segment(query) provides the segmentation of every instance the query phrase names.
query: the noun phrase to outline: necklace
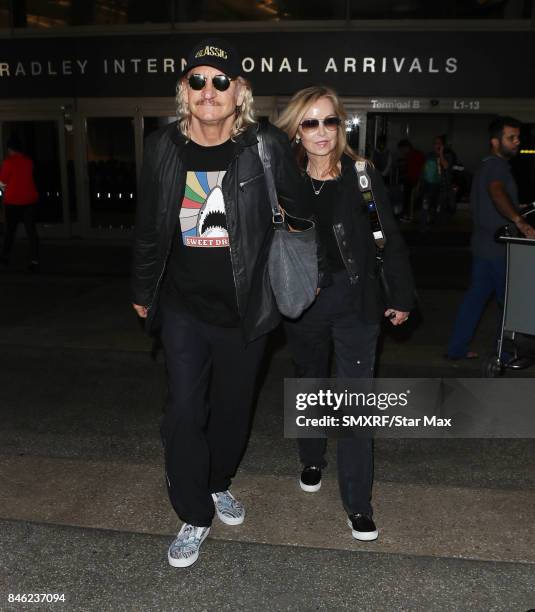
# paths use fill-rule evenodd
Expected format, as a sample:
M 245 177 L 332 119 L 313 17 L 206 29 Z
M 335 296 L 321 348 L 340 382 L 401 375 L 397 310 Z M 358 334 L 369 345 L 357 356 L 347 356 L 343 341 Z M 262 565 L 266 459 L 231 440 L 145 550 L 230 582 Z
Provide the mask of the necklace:
M 315 195 L 318 196 L 321 192 L 323 188 L 327 181 L 319 181 L 321 182 L 321 186 L 317 189 L 311 176 L 309 174 L 309 178 Z

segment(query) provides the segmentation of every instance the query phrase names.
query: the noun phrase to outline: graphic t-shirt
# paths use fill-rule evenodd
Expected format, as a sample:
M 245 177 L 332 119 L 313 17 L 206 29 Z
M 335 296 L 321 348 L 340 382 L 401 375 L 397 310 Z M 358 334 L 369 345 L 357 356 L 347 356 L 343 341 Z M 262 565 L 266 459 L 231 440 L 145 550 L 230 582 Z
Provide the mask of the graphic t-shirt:
M 236 293 L 230 255 L 225 203 L 222 187 L 223 178 L 235 152 L 235 144 L 230 140 L 220 145 L 205 148 L 191 141 L 185 147 L 185 164 L 187 172 L 185 192 L 182 201 L 176 204 L 181 208 L 169 262 L 166 281 L 166 292 L 169 303 L 181 309 L 185 308 L 197 317 L 211 324 L 229 327 L 237 326 L 239 322 Z

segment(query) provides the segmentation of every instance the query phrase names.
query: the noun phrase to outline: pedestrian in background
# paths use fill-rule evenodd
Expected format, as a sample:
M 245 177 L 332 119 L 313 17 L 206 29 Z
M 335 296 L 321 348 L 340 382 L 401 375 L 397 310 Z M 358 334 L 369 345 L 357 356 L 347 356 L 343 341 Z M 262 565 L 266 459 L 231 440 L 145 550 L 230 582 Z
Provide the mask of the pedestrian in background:
M 519 152 L 521 122 L 511 117 L 504 116 L 495 118 L 489 126 L 490 153 L 481 162 L 475 174 L 472 184 L 470 200 L 472 209 L 473 231 L 471 240 L 472 264 L 470 285 L 459 308 L 448 346 L 447 357 L 451 359 L 473 359 L 479 356 L 476 352 L 469 350 L 469 345 L 488 300 L 494 293 L 500 307 L 499 324 L 501 320 L 505 291 L 506 265 L 505 245 L 495 241 L 496 231 L 507 222 L 513 222 L 521 234 L 530 238 L 535 238 L 535 231 L 519 214 L 518 190 L 508 162 Z
M 386 135 L 380 135 L 377 141 L 377 145 L 374 149 L 371 156 L 371 160 L 373 164 L 380 173 L 386 185 L 390 184 L 392 168 L 392 154 L 387 145 Z
M 402 185 L 403 191 L 403 209 L 400 214 L 400 220 L 404 222 L 412 221 L 413 205 L 419 183 L 423 166 L 425 162 L 425 156 L 423 152 L 413 147 L 412 143 L 407 139 L 403 139 L 398 142 L 398 151 L 399 155 L 397 164 L 398 176 L 398 182 Z
M 446 136 L 439 135 L 434 138 L 433 150 L 428 154 L 422 171 L 421 182 L 422 205 L 420 219 L 420 231 L 427 231 L 438 215 L 443 210 L 451 210 L 451 200 L 454 196 L 451 181 L 451 174 L 455 159 L 453 151 L 446 146 Z
M 16 135 L 12 135 L 7 142 L 7 155 L 0 168 L 0 187 L 3 192 L 3 203 L 5 214 L 5 223 L 6 231 L 0 260 L 4 265 L 8 264 L 18 225 L 23 222 L 29 240 L 30 260 L 29 269 L 33 272 L 39 271 L 39 243 L 36 225 L 36 205 L 39 198 L 33 175 L 33 161 L 22 152 L 21 142 Z

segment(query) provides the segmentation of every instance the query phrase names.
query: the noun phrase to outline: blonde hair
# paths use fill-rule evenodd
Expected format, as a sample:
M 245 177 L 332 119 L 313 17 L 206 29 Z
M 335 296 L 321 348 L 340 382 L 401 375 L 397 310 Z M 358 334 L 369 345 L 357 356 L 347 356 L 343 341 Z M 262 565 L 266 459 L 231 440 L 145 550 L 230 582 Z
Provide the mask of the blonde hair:
M 245 88 L 244 98 L 241 106 L 236 108 L 236 117 L 231 132 L 231 140 L 233 140 L 239 135 L 256 122 L 254 107 L 254 101 L 250 82 L 240 76 L 236 80 L 238 84 Z M 178 120 L 178 129 L 188 141 L 190 138 L 189 130 L 191 118 L 191 113 L 184 94 L 185 87 L 187 87 L 186 75 L 178 81 L 176 88 L 176 112 Z
M 307 109 L 321 98 L 326 98 L 330 100 L 333 106 L 335 114 L 340 118 L 341 122 L 337 129 L 337 145 L 330 155 L 330 163 L 329 174 L 338 176 L 338 162 L 344 153 L 354 160 L 365 160 L 348 145 L 346 133 L 346 123 L 347 115 L 340 99 L 334 89 L 324 86 L 312 86 L 299 91 L 293 96 L 275 124 L 285 132 L 294 145 L 294 149 L 298 165 L 302 172 L 306 171 L 306 151 L 302 143 L 296 141 L 299 125 Z

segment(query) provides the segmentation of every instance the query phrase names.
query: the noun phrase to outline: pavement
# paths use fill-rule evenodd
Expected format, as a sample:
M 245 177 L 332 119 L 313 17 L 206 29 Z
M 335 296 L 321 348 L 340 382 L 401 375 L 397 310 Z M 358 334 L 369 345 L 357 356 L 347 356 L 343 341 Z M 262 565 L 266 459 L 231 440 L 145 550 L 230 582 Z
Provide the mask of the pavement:
M 294 441 L 283 437 L 282 379 L 293 373 L 282 333 L 271 335 L 250 442 L 232 489 L 246 504 L 247 516 L 243 526 L 230 527 L 215 523 L 197 564 L 183 571 L 169 567 L 166 558 L 167 545 L 180 526 L 166 499 L 158 427 L 166 388 L 162 355 L 151 356 L 152 345 L 129 306 L 128 278 L 129 252 L 127 245 L 80 241 L 43 242 L 41 274 L 35 276 L 25 271 L 25 242 L 20 241 L 10 266 L 0 271 L 0 608 L 6 610 L 182 610 L 297 610 L 526 611 L 535 607 L 535 442 L 530 439 L 377 439 L 375 445 L 375 478 L 373 502 L 380 535 L 375 543 L 356 542 L 351 536 L 339 498 L 335 470 L 335 444 L 329 443 L 327 467 L 320 492 L 306 495 L 298 487 L 299 464 Z M 450 362 L 442 358 L 456 308 L 468 281 L 467 232 L 418 234 L 407 228 L 419 294 L 419 311 L 404 330 L 384 329 L 377 373 L 393 377 L 480 377 L 483 360 Z M 497 309 L 490 303 L 472 346 L 484 356 L 493 353 Z M 30 603 L 9 600 L 15 594 L 58 594 L 65 601 Z M 534 368 L 508 376 L 534 377 Z

